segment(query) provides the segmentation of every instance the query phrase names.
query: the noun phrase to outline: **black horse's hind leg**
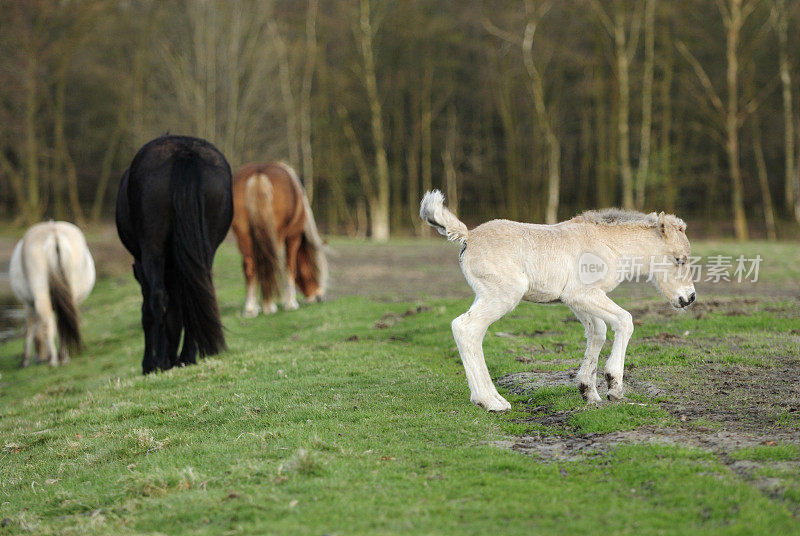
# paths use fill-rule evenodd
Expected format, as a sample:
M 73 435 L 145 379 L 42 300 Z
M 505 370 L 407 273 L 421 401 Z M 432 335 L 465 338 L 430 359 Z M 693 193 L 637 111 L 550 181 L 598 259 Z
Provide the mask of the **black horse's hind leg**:
M 177 366 L 180 364 L 178 357 L 178 350 L 181 334 L 183 327 L 183 321 L 180 309 L 180 302 L 176 299 L 169 299 L 168 308 L 165 316 L 167 345 L 167 357 L 170 367 Z
M 143 268 L 140 261 L 136 260 L 133 266 L 134 275 L 141 287 L 143 299 L 142 304 L 142 324 L 145 340 L 144 352 L 142 364 L 144 375 L 154 371 L 157 365 L 153 355 L 153 342 L 152 338 L 153 326 L 153 316 L 151 312 L 149 284 L 144 276 Z
M 168 358 L 168 347 L 166 321 L 169 298 L 163 281 L 164 267 L 163 257 L 147 257 L 143 257 L 142 262 L 143 274 L 149 288 L 149 295 L 145 301 L 152 319 L 150 327 L 150 343 L 152 354 L 152 367 L 149 371 L 145 365 L 147 354 L 143 363 L 143 368 L 146 373 L 156 368 L 164 370 L 171 368 L 171 364 Z M 145 305 L 143 303 L 143 314 Z
M 185 365 L 196 364 L 197 347 L 194 340 L 190 337 L 184 337 L 183 345 L 180 357 L 180 364 Z

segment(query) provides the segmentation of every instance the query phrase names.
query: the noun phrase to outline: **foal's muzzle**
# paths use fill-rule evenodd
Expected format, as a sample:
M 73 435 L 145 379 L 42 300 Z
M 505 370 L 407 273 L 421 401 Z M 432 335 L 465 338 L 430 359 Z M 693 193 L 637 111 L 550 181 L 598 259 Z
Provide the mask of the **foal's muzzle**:
M 691 304 L 695 301 L 696 297 L 696 293 L 694 292 L 689 296 L 688 300 L 685 299 L 681 296 L 680 295 L 678 301 L 681 308 L 684 308 Z

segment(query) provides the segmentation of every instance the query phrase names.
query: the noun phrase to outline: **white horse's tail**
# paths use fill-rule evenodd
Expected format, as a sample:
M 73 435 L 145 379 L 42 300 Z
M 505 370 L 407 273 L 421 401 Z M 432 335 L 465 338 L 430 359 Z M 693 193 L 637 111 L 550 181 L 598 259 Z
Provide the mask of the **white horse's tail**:
M 48 282 L 51 305 L 56 315 L 56 323 L 61 347 L 66 347 L 77 351 L 81 350 L 80 317 L 72 287 L 66 275 L 70 268 L 64 265 L 71 256 L 72 246 L 67 238 L 55 230 L 46 241 L 44 246 L 47 263 Z
M 444 197 L 440 190 L 427 191 L 421 202 L 420 209 L 420 215 L 421 219 L 434 228 L 441 234 L 446 236 L 450 241 L 454 241 L 464 244 L 467 240 L 469 232 L 465 224 L 444 206 Z

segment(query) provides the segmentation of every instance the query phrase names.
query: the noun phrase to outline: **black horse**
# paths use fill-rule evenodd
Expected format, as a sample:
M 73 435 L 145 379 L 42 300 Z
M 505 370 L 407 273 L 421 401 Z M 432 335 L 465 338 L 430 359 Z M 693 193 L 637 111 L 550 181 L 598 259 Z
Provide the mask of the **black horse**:
M 180 136 L 164 136 L 149 142 L 140 149 L 123 175 L 117 199 L 116 222 L 121 241 L 134 257 L 133 271 L 143 294 L 142 321 L 145 338 L 143 372 L 147 374 L 158 368 L 165 370 L 177 365 L 194 364 L 198 350 L 202 356 L 217 354 L 226 347 L 211 275 L 214 254 L 230 228 L 233 212 L 230 166 L 222 154 L 210 143 L 202 139 Z M 177 351 L 183 330 L 183 344 L 179 357 Z

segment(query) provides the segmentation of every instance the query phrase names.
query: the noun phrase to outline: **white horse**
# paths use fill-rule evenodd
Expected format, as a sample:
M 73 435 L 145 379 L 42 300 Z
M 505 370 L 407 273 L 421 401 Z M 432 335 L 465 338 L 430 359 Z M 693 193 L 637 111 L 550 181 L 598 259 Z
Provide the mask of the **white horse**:
M 492 411 L 507 411 L 511 406 L 497 391 L 488 373 L 483 353 L 482 342 L 488 326 L 516 307 L 521 300 L 539 303 L 561 302 L 570 307 L 585 328 L 587 344 L 582 365 L 577 376 L 578 386 L 587 404 L 597 404 L 601 399 L 596 388 L 596 373 L 599 354 L 606 338 L 606 324 L 610 325 L 616 335 L 605 369 L 609 401 L 623 399 L 623 375 L 625 352 L 633 330 L 632 316 L 606 296 L 622 279 L 645 275 L 675 308 L 684 308 L 695 300 L 695 290 L 687 261 L 691 252 L 684 221 L 672 215 L 643 213 L 613 209 L 586 212 L 568 221 L 553 225 L 539 225 L 500 220 L 486 222 L 471 231 L 444 206 L 441 191 L 426 192 L 421 202 L 420 217 L 449 239 L 463 244 L 458 260 L 465 278 L 477 295 L 469 311 L 452 321 L 452 330 L 464 365 L 473 403 Z
M 36 224 L 29 229 L 15 248 L 10 263 L 9 273 L 12 289 L 26 309 L 26 332 L 24 356 L 22 366 L 29 365 L 35 341 L 39 360 L 47 360 L 54 366 L 69 361 L 68 347 L 79 351 L 81 344 L 77 304 L 86 299 L 93 287 L 95 280 L 95 266 L 82 232 L 71 223 L 50 221 Z M 56 352 L 55 339 L 56 329 L 59 335 L 59 350 Z

